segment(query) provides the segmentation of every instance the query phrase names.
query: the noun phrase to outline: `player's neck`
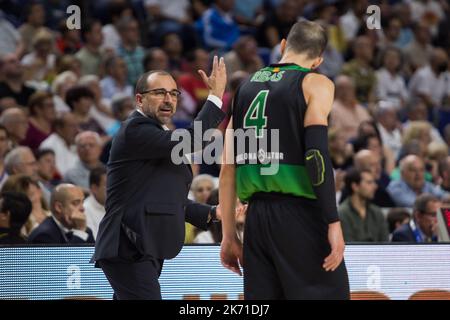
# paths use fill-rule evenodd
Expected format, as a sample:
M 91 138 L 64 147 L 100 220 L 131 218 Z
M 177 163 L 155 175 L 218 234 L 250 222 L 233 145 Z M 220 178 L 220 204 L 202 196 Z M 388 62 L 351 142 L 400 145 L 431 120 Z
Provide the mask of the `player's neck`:
M 314 63 L 314 61 L 310 59 L 305 58 L 303 55 L 294 54 L 286 53 L 281 59 L 279 62 L 280 64 L 289 63 L 293 63 L 305 68 L 311 69 L 311 68 Z

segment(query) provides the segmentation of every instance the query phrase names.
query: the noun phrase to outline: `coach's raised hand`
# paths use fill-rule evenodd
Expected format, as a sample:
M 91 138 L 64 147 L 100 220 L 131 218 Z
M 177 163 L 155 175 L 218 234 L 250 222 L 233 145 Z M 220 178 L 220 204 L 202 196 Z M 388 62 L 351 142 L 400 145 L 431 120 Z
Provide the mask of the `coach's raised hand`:
M 213 61 L 211 74 L 208 78 L 206 74 L 203 70 L 198 70 L 198 71 L 202 78 L 204 82 L 208 87 L 210 92 L 209 93 L 218 97 L 222 99 L 225 89 L 227 82 L 226 68 L 223 57 L 219 58 L 216 56 L 214 56 Z

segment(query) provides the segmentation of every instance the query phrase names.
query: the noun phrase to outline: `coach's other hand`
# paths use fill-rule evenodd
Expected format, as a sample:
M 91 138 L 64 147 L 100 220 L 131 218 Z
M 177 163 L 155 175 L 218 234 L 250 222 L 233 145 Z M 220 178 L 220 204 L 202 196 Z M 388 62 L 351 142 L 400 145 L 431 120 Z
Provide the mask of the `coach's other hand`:
M 227 81 L 226 69 L 224 59 L 222 56 L 219 61 L 218 56 L 214 56 L 211 73 L 208 78 L 206 74 L 203 70 L 198 70 L 199 74 L 200 74 L 204 82 L 209 88 L 209 93 L 218 97 L 222 99 L 226 87 Z

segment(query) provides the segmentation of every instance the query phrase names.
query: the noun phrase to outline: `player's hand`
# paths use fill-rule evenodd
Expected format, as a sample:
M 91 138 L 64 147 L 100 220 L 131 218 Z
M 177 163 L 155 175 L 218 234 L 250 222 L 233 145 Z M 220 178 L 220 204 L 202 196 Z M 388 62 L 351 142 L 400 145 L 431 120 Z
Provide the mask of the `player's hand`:
M 345 247 L 345 244 L 342 231 L 340 221 L 328 224 L 328 240 L 330 244 L 331 248 L 331 253 L 326 257 L 324 261 L 323 268 L 327 271 L 334 271 L 341 263 L 343 259 Z
M 223 56 L 219 60 L 217 56 L 214 56 L 213 61 L 211 74 L 208 78 L 206 74 L 203 70 L 198 70 L 199 73 L 203 81 L 207 86 L 209 88 L 210 94 L 214 95 L 222 99 L 226 86 L 227 82 L 227 78 L 226 69 Z
M 240 240 L 236 237 L 231 239 L 223 238 L 221 245 L 221 252 L 220 254 L 222 265 L 226 268 L 242 276 L 242 272 L 241 272 L 240 268 L 243 264 L 243 253 L 242 244 Z

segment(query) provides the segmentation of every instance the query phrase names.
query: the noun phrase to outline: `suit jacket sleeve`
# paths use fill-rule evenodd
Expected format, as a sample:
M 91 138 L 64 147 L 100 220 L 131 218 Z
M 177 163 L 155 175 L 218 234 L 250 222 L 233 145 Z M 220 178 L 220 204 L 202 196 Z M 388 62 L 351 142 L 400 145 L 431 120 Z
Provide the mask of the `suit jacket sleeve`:
M 409 242 L 413 241 L 404 233 L 406 232 L 396 231 L 398 232 L 394 232 L 392 238 L 392 242 Z
M 173 131 L 168 131 L 162 130 L 156 126 L 148 125 L 148 119 L 142 117 L 131 120 L 125 132 L 126 140 L 132 147 L 133 152 L 143 159 L 148 159 L 169 158 L 174 147 L 182 141 L 185 143 L 185 140 L 171 140 Z M 189 137 L 188 144 L 190 144 L 191 152 L 199 151 L 207 145 L 210 141 L 203 141 L 203 132 L 209 129 L 217 127 L 225 117 L 225 113 L 210 101 L 208 100 L 204 105 L 196 118 L 186 130 L 186 137 Z M 196 132 L 194 136 L 194 122 L 201 123 L 202 132 Z
M 188 199 L 185 208 L 185 217 L 186 221 L 199 228 L 203 230 L 207 230 L 208 226 L 208 218 L 211 206 L 198 203 Z

